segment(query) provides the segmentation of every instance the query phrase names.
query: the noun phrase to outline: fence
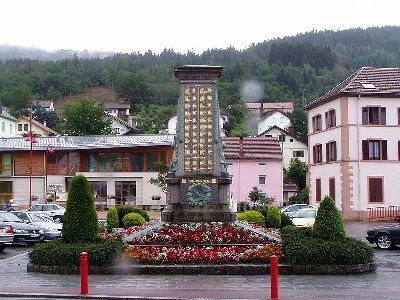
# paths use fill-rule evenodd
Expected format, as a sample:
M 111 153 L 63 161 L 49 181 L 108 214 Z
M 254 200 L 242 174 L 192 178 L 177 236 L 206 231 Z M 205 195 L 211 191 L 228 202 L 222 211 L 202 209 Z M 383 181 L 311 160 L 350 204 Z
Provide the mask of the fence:
M 381 206 L 379 207 L 373 207 L 367 208 L 368 210 L 368 218 L 369 220 L 376 219 L 382 219 L 393 218 L 398 214 L 400 214 L 400 207 L 398 206 Z

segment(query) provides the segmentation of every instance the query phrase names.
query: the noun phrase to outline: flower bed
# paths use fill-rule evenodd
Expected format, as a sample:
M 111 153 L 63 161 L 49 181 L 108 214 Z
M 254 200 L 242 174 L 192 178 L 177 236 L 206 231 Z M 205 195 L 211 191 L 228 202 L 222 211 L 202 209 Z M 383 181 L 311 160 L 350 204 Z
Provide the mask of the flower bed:
M 99 235 L 102 238 L 107 239 L 111 239 L 117 237 L 119 237 L 128 236 L 132 234 L 149 226 L 149 223 L 143 223 L 145 224 L 141 225 L 130 227 L 126 229 L 121 230 L 116 232 L 100 232 Z
M 132 241 L 131 244 L 138 245 L 152 245 L 183 244 L 187 245 L 206 244 L 260 244 L 271 243 L 271 241 L 254 233 L 235 226 L 234 225 L 218 223 L 205 224 L 201 223 L 192 223 L 188 224 L 166 224 L 157 231 L 138 238 Z
M 276 255 L 280 258 L 284 257 L 281 245 L 269 244 L 271 245 L 256 246 L 252 245 L 248 246 L 231 246 L 227 247 L 223 246 L 173 246 L 163 247 L 159 246 L 143 247 L 126 245 L 123 256 L 132 259 L 135 263 L 154 264 L 221 264 L 244 263 L 268 263 L 272 255 Z

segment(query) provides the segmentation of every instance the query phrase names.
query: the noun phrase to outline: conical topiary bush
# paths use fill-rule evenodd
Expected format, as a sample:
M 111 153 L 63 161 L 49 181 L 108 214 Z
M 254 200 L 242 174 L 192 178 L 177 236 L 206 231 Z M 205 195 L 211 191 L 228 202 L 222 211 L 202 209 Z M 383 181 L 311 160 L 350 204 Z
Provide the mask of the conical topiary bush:
M 68 194 L 67 205 L 64 217 L 62 232 L 63 236 L 63 240 L 67 243 L 89 242 L 93 242 L 96 240 L 99 229 L 97 214 L 94 205 L 94 200 L 89 183 L 85 177 L 81 175 L 74 177 L 72 180 L 70 190 Z
M 332 240 L 344 238 L 346 236 L 345 233 L 343 221 L 339 211 L 336 207 L 335 203 L 331 197 L 325 196 L 322 202 L 320 203 L 315 221 L 313 228 L 315 237 L 326 240 Z

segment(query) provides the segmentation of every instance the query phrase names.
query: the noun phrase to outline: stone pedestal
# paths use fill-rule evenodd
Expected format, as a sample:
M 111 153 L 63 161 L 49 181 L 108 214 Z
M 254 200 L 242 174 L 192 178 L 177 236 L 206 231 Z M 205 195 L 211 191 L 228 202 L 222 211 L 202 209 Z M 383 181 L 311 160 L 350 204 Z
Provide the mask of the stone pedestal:
M 236 216 L 230 201 L 230 185 L 231 181 L 226 169 L 220 132 L 218 97 L 216 83 L 222 72 L 222 67 L 214 66 L 177 66 L 174 73 L 180 82 L 180 95 L 178 105 L 177 132 L 174 146 L 175 150 L 170 172 L 167 177 L 167 205 L 161 216 L 162 221 L 173 222 L 235 222 Z

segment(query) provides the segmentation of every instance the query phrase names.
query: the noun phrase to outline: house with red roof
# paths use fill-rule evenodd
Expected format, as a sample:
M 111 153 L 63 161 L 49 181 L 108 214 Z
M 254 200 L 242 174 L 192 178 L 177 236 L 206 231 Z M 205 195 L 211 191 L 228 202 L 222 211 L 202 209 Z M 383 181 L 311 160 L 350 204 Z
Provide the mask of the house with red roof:
M 34 119 L 30 122 L 30 118 L 25 116 L 21 116 L 18 120 L 17 125 L 16 136 L 27 136 L 30 130 L 32 130 L 34 134 L 38 135 L 39 136 L 55 136 L 59 135 L 58 133 L 50 128 Z M 32 126 L 32 128 L 29 127 Z
M 308 185 L 310 193 L 310 204 L 318 206 L 325 195 L 330 195 L 335 201 L 338 208 L 345 219 L 368 219 L 368 211 L 377 207 L 399 207 L 400 190 L 393 188 L 400 180 L 400 68 L 385 68 L 363 67 L 338 84 L 324 95 L 305 106 L 308 114 L 308 130 L 309 164 Z
M 234 202 L 250 202 L 248 195 L 254 186 L 258 187 L 265 195 L 266 197 L 273 198 L 276 205 L 283 206 L 283 175 L 282 152 L 277 138 L 254 137 L 236 138 L 227 137 L 223 139 L 225 146 L 224 153 L 227 166 L 227 170 L 230 175 L 232 180 L 231 188 L 231 197 Z

